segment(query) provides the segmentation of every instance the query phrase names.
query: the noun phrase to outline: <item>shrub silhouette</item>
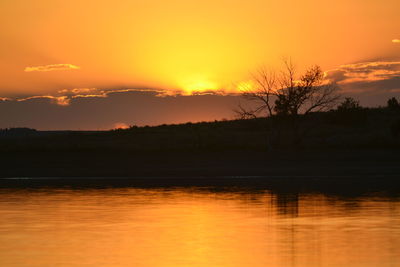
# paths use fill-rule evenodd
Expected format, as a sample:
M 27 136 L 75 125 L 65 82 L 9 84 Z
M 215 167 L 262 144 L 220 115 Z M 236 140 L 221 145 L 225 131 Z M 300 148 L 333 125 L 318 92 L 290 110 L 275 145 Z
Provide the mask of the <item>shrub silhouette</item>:
M 395 97 L 390 98 L 387 102 L 387 106 L 389 109 L 396 110 L 400 110 L 400 105 L 398 101 Z
M 340 111 L 351 111 L 360 110 L 361 108 L 359 101 L 355 100 L 355 99 L 350 97 L 346 97 L 344 101 L 338 105 L 337 110 Z
M 351 97 L 346 97 L 343 102 L 338 105 L 336 110 L 333 112 L 331 117 L 332 121 L 338 124 L 349 126 L 353 126 L 360 125 L 364 123 L 366 119 L 368 111 L 359 104 L 359 101 Z
M 38 132 L 37 131 L 36 129 L 33 129 L 25 127 L 20 127 L 16 128 L 12 128 L 0 129 L 0 134 L 4 136 L 24 136 L 33 135 Z

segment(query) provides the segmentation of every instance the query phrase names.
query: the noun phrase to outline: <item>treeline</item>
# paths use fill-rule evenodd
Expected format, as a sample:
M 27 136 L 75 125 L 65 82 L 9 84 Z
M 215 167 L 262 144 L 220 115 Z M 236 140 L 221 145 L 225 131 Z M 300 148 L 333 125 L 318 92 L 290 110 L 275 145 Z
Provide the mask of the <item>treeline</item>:
M 37 132 L 37 130 L 35 129 L 24 127 L 18 127 L 16 128 L 10 128 L 0 129 L 0 136 L 27 136 L 38 133 Z

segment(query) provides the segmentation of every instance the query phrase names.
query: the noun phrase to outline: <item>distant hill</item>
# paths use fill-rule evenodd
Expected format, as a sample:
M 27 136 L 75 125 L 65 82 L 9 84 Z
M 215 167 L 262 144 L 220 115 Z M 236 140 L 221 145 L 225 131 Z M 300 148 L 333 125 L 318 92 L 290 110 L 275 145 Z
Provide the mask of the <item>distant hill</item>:
M 399 131 L 400 125 L 400 111 L 387 108 L 360 108 L 355 110 L 312 113 L 306 116 L 301 115 L 294 121 L 289 117 L 282 117 L 262 118 L 243 120 L 232 120 L 208 122 L 139 127 L 133 126 L 128 129 L 117 129 L 109 131 L 39 131 L 27 128 L 18 128 L 4 129 L 0 131 L 0 151 L 127 151 L 242 151 L 265 151 L 269 142 L 273 142 L 274 149 L 282 150 L 306 149 L 373 148 L 400 148 Z

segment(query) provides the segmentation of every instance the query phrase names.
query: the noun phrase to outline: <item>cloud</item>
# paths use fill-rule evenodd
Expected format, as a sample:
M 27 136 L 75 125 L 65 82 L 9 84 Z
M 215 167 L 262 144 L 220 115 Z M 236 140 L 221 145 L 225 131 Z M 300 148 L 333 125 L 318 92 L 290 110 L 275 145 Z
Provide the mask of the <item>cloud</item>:
M 68 99 L 78 98 L 89 97 L 107 97 L 107 93 L 105 90 L 101 90 L 96 88 L 75 88 L 73 89 L 66 89 L 60 90 L 59 89 L 58 94 Z
M 96 98 L 105 97 L 109 96 L 103 91 L 101 89 L 100 91 L 95 88 L 75 88 L 77 89 L 72 89 L 70 90 L 66 89 L 58 91 L 58 94 L 54 95 L 43 95 L 33 96 L 22 98 L 18 98 L 12 99 L 8 98 L 7 100 L 13 100 L 19 102 L 27 101 L 37 99 L 48 99 L 54 104 L 62 106 L 69 106 L 71 102 L 72 99 L 79 98 L 98 97 Z
M 70 104 L 70 100 L 68 97 L 64 96 L 58 96 L 44 95 L 42 96 L 33 96 L 24 98 L 16 99 L 15 100 L 15 101 L 20 102 L 32 100 L 37 99 L 49 99 L 51 102 L 52 103 L 62 106 L 67 106 Z
M 393 39 L 392 42 L 395 43 L 400 43 L 400 39 Z
M 20 98 L 0 98 L 0 100 L 7 101 L 11 101 L 22 102 L 29 101 L 37 99 L 41 99 L 50 100 L 50 103 L 53 104 L 66 107 L 70 105 L 75 101 L 86 98 L 107 98 L 114 95 L 118 94 L 131 93 L 147 93 L 157 98 L 173 97 L 188 96 L 204 96 L 208 95 L 221 96 L 231 96 L 239 94 L 228 93 L 222 90 L 220 91 L 208 91 L 199 93 L 195 92 L 188 94 L 184 91 L 176 91 L 139 88 L 133 89 L 117 89 L 113 88 L 109 89 L 87 88 L 75 88 L 71 89 L 64 89 L 60 90 L 54 94 L 38 95 Z
M 385 101 L 390 97 L 400 92 L 400 61 L 368 61 L 370 62 L 365 62 L 343 65 L 336 69 L 327 72 L 327 79 L 337 83 L 340 87 L 343 94 L 358 98 L 366 105 L 376 105 Z
M 59 91 L 59 93 L 64 93 L 81 94 L 89 94 L 95 92 L 99 91 L 98 90 L 97 88 L 75 88 L 73 89 L 64 89 Z
M 27 67 L 23 70 L 26 72 L 44 72 L 54 71 L 73 70 L 81 69 L 78 66 L 70 64 L 51 64 L 53 65 L 35 66 L 31 67 Z
M 152 94 L 157 97 L 172 96 L 167 94 L 165 90 L 139 89 L 109 89 L 87 88 L 75 88 L 73 89 L 63 89 L 59 91 L 53 95 L 39 95 L 20 98 L 10 98 L 0 97 L 0 101 L 14 101 L 21 102 L 33 100 L 38 99 L 48 99 L 53 104 L 64 106 L 69 106 L 72 100 L 82 98 L 107 98 L 112 94 L 132 92 L 148 92 Z
M 327 78 L 339 84 L 346 84 L 360 82 L 373 82 L 387 80 L 400 77 L 400 61 L 376 61 L 374 62 L 368 62 L 358 63 L 352 64 L 342 65 L 338 68 L 327 72 Z
M 150 93 L 156 97 L 168 97 L 187 96 L 191 96 L 182 91 L 157 90 L 153 89 L 109 89 L 87 88 L 75 88 L 73 89 L 63 89 L 59 91 L 53 95 L 43 95 L 33 96 L 22 98 L 16 98 L 14 99 L 8 98 L 5 100 L 26 101 L 36 99 L 50 99 L 51 103 L 62 106 L 66 106 L 70 105 L 72 100 L 82 98 L 106 98 L 113 94 L 133 92 L 137 92 L 138 93 L 142 92 L 146 93 Z M 223 91 L 212 91 L 208 92 L 196 93 L 190 94 L 194 96 L 207 95 L 217 95 L 221 96 L 232 95 L 234 94 L 229 94 Z

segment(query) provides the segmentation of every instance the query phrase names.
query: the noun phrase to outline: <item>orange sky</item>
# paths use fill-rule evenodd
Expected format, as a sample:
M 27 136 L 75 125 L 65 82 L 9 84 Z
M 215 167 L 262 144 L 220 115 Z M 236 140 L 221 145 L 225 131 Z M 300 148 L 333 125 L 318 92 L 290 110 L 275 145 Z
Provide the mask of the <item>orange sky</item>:
M 116 1 L 100 0 L 34 0 L 1 0 L 0 5 L 1 14 L 0 21 L 0 72 L 1 78 L 0 97 L 27 95 L 51 94 L 60 90 L 78 88 L 157 88 L 167 90 L 183 90 L 187 92 L 199 90 L 233 90 L 233 85 L 248 79 L 249 73 L 261 65 L 276 66 L 283 56 L 290 56 L 300 67 L 318 63 L 326 70 L 335 69 L 344 64 L 398 56 L 400 52 L 400 44 L 392 41 L 400 38 L 400 2 L 396 0 L 377 1 L 373 0 L 303 1 L 216 0 L 189 1 L 185 0 L 120 0 Z
M 300 1 L 238 0 L 67 0 L 0 0 L 0 127 L 30 127 L 40 129 L 109 129 L 119 125 L 145 125 L 234 118 L 233 110 L 242 99 L 236 94 L 239 88 L 247 85 L 252 73 L 262 66 L 274 69 L 281 67 L 282 59 L 289 56 L 295 63 L 299 73 L 311 65 L 318 64 L 327 72 L 327 78 L 338 83 L 343 94 L 360 100 L 362 105 L 373 106 L 384 105 L 389 97 L 400 97 L 400 0 L 344 0 L 330 1 L 304 0 Z M 192 95 L 193 92 L 220 92 L 206 96 Z

